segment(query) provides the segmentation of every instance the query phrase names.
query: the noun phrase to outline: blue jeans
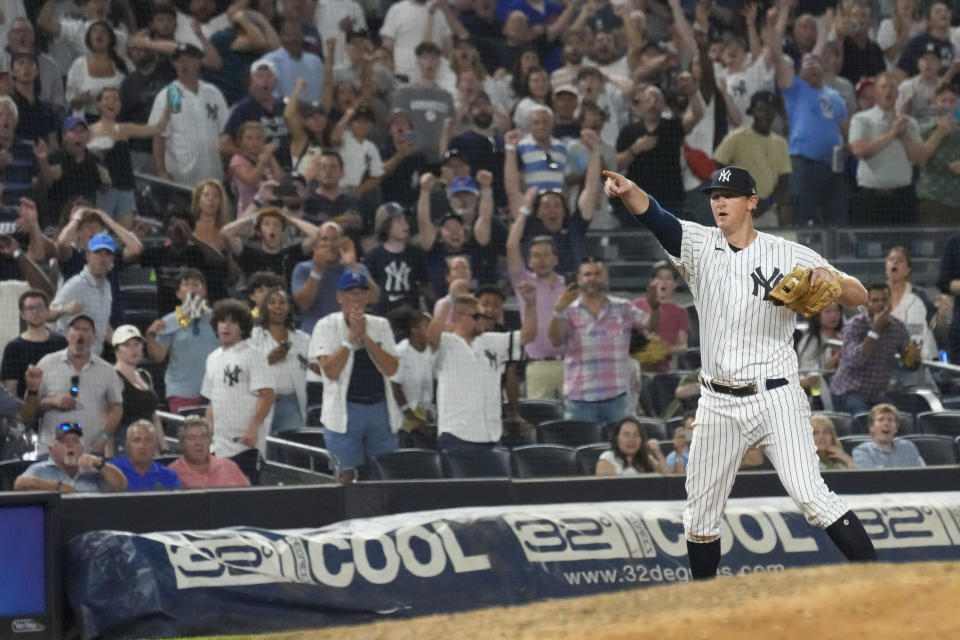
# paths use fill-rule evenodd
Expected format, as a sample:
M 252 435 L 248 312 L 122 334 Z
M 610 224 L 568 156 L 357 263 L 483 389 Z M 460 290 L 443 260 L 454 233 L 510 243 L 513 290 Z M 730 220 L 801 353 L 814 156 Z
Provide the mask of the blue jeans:
M 602 424 L 621 419 L 631 413 L 628 407 L 627 394 L 625 393 L 609 399 L 597 401 L 581 401 L 569 399 L 565 399 L 565 418 L 569 420 L 580 420 Z
M 792 162 L 792 172 L 790 176 L 790 191 L 794 207 L 794 226 L 805 226 L 811 221 L 816 223 L 845 224 L 848 218 L 846 188 L 844 184 L 843 174 L 835 174 L 829 165 L 802 156 L 794 155 L 790 157 Z
M 855 393 L 850 393 L 842 395 L 832 395 L 834 411 L 846 412 L 855 415 L 869 411 L 873 405 L 883 401 L 882 400 L 872 403 L 865 396 Z
M 343 470 L 354 469 L 366 462 L 371 462 L 376 456 L 394 451 L 397 447 L 397 435 L 391 432 L 386 400 L 373 404 L 347 403 L 347 426 L 345 434 L 334 432 L 325 427 L 323 429 L 324 437 L 327 449 L 336 455 Z

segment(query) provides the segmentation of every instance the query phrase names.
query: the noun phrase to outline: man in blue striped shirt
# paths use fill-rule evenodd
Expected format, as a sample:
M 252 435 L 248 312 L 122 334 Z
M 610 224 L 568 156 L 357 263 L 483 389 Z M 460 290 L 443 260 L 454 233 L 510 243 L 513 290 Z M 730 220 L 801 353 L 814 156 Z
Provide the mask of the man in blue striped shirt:
M 553 121 L 553 111 L 547 106 L 534 106 L 529 115 L 530 131 L 521 137 L 521 132 L 516 130 L 508 132 L 505 137 L 506 162 L 505 167 L 505 182 L 519 177 L 521 171 L 524 190 L 535 187 L 540 191 L 562 191 L 564 183 L 564 177 L 567 171 L 567 149 L 560 140 L 552 137 Z

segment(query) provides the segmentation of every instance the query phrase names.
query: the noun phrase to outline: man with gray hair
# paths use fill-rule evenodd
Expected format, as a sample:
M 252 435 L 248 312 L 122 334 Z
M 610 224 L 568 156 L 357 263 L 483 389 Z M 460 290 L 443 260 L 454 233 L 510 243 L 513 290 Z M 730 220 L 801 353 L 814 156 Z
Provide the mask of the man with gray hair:
M 248 487 L 250 483 L 237 464 L 228 458 L 217 457 L 210 452 L 213 435 L 212 427 L 200 416 L 190 416 L 179 426 L 177 435 L 183 455 L 169 465 L 168 469 L 176 473 L 183 488 Z
M 62 423 L 57 425 L 49 451 L 49 459 L 34 463 L 15 480 L 14 491 L 53 491 L 65 493 L 83 492 L 90 493 L 102 493 L 125 490 L 126 486 L 126 479 L 122 472 L 99 456 L 85 453 L 83 441 L 83 426 L 77 423 Z
M 564 184 L 568 154 L 566 146 L 559 140 L 552 136 L 554 117 L 551 108 L 541 105 L 533 106 L 528 114 L 529 128 L 527 132 L 512 130 L 505 134 L 505 156 L 504 179 L 505 187 L 508 193 L 513 189 L 515 184 L 522 183 L 523 191 L 535 186 L 541 191 L 562 191 Z
M 125 446 L 126 456 L 113 460 L 113 464 L 123 473 L 127 480 L 127 489 L 131 491 L 141 491 L 178 489 L 183 486 L 175 472 L 153 460 L 157 450 L 157 436 L 154 430 L 154 426 L 149 420 L 137 420 L 128 426 Z

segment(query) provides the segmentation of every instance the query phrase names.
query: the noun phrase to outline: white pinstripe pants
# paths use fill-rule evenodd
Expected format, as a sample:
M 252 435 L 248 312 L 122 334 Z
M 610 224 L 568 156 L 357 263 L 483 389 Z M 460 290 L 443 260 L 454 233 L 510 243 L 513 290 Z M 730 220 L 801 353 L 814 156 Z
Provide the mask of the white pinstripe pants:
M 825 529 L 850 509 L 847 503 L 827 488 L 820 474 L 818 458 L 812 436 L 809 404 L 803 391 L 795 382 L 769 391 L 764 390 L 752 396 L 738 397 L 716 393 L 704 387 L 697 412 L 686 477 L 687 500 L 683 520 L 686 538 L 693 542 L 709 542 L 719 537 L 726 504 L 744 453 L 750 444 L 757 444 L 773 464 L 785 489 L 810 523 Z

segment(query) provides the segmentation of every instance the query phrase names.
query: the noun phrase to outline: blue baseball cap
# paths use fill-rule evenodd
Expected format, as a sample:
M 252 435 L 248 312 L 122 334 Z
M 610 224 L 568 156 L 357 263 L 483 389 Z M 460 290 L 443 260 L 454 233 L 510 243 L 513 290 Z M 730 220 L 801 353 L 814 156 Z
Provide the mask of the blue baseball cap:
M 84 118 L 72 116 L 69 116 L 65 118 L 63 125 L 63 132 L 67 132 L 75 126 L 77 125 L 81 125 L 85 128 L 88 128 L 88 124 Z
M 357 287 L 366 289 L 369 288 L 369 282 L 366 274 L 360 271 L 351 269 L 346 269 L 340 276 L 338 280 L 338 291 L 343 291 Z
M 479 194 L 479 189 L 477 183 L 473 177 L 467 176 L 457 176 L 451 182 L 449 188 L 449 195 L 461 192 L 468 192 L 476 194 Z
M 93 236 L 88 243 L 87 250 L 93 252 L 103 249 L 107 249 L 116 255 L 117 249 L 116 244 L 110 235 L 105 233 L 101 233 Z

